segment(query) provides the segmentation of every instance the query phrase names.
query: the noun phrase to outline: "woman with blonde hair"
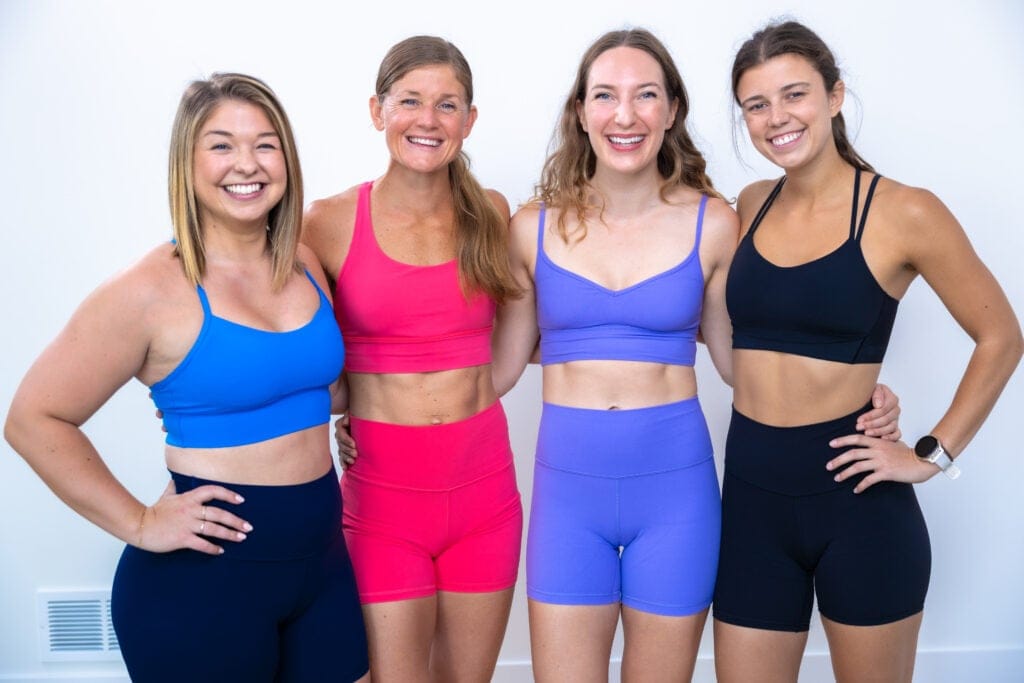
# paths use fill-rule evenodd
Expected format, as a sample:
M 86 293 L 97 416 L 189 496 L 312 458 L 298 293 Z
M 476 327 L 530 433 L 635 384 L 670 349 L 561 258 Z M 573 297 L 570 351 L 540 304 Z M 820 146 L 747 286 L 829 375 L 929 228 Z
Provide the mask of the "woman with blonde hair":
M 190 85 L 181 100 L 172 132 L 169 189 L 175 241 L 158 247 L 92 293 L 26 375 L 15 396 L 5 426 L 5 437 L 62 500 L 84 517 L 127 543 L 113 584 L 113 623 L 131 679 L 141 681 L 363 680 L 368 668 L 364 630 L 341 526 L 341 503 L 328 443 L 332 390 L 341 370 L 343 351 L 322 272 L 310 250 L 298 244 L 302 204 L 302 179 L 290 124 L 275 94 L 260 80 L 240 74 L 218 74 Z M 81 428 L 82 424 L 133 376 L 150 388 L 167 430 L 165 461 L 172 478 L 162 496 L 151 506 L 139 501 L 111 474 Z

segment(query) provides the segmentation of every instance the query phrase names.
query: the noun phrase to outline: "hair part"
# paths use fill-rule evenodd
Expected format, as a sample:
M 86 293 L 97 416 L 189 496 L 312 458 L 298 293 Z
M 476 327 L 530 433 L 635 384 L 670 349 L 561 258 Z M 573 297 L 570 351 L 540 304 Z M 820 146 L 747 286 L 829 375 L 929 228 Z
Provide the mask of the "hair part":
M 466 152 L 461 152 L 449 165 L 449 183 L 455 215 L 455 242 L 460 284 L 465 294 L 481 290 L 498 303 L 519 296 L 521 292 L 512 275 L 507 249 L 508 231 L 507 221 L 494 205 L 487 193 L 470 171 L 470 161 Z M 464 91 L 466 104 L 471 107 L 473 99 L 472 73 L 467 60 L 455 45 L 439 37 L 419 35 L 404 39 L 390 48 L 379 66 L 375 90 L 377 98 L 383 101 L 396 82 L 415 69 L 430 66 L 449 66 Z
M 735 57 L 732 69 L 732 92 L 738 105 L 738 84 L 744 72 L 777 56 L 792 54 L 805 58 L 823 78 L 826 92 L 832 93 L 841 76 L 835 57 L 825 42 L 813 31 L 801 23 L 792 20 L 770 24 L 758 31 L 740 47 Z M 832 133 L 838 153 L 849 164 L 864 171 L 875 172 L 874 168 L 858 154 L 849 140 L 843 115 L 840 110 L 832 119 Z
M 291 126 L 283 107 L 270 87 L 256 77 L 235 73 L 215 73 L 209 79 L 192 81 L 183 94 L 174 120 L 170 145 L 168 190 L 176 253 L 191 284 L 198 286 L 205 271 L 206 255 L 194 183 L 195 147 L 199 133 L 219 104 L 228 101 L 244 102 L 258 107 L 267 117 L 280 140 L 285 161 L 287 182 L 283 198 L 271 209 L 268 219 L 268 243 L 272 264 L 272 285 L 275 290 L 282 288 L 291 273 L 302 270 L 295 257 L 300 235 L 303 204 L 303 184 L 297 151 Z
M 692 188 L 711 196 L 721 198 L 706 171 L 706 160 L 695 145 L 687 128 L 689 100 L 681 75 L 665 45 L 646 29 L 634 28 L 607 32 L 596 40 L 583 55 L 571 90 L 566 100 L 549 148 L 553 150 L 545 161 L 539 183 L 535 186 L 534 199 L 562 209 L 558 219 L 557 229 L 561 237 L 568 243 L 567 215 L 570 209 L 574 214 L 580 227 L 577 240 L 586 236 L 586 215 L 588 210 L 597 208 L 590 199 L 593 189 L 589 183 L 596 170 L 597 157 L 583 128 L 576 105 L 585 101 L 587 83 L 593 63 L 605 52 L 616 47 L 629 47 L 641 50 L 650 55 L 660 66 L 668 99 L 678 103 L 675 118 L 665 135 L 657 157 L 657 167 L 662 179 L 659 194 L 664 202 L 672 190 L 680 186 Z

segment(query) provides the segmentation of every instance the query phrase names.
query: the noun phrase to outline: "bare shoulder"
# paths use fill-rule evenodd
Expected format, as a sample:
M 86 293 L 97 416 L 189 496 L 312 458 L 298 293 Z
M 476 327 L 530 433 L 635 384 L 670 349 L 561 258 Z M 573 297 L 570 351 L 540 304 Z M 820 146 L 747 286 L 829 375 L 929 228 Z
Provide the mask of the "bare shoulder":
M 160 307 L 162 303 L 186 297 L 194 297 L 194 289 L 185 277 L 183 268 L 172 244 L 166 242 L 149 251 L 133 264 L 109 278 L 92 294 L 111 301 L 117 306 L 130 310 L 148 312 Z
M 778 183 L 778 179 L 765 179 L 749 184 L 741 191 L 737 200 L 736 209 L 743 231 L 747 230 L 756 213 L 768 197 L 772 190 Z
M 505 197 L 499 192 L 493 189 L 486 189 L 486 193 L 494 206 L 505 220 L 509 221 L 511 213 L 509 204 Z
M 952 214 L 939 198 L 929 190 L 908 185 L 883 177 L 879 182 L 874 196 L 871 211 L 875 220 L 889 226 L 929 231 L 936 228 L 952 218 Z M 878 221 L 879 217 L 885 221 Z
M 542 206 L 539 202 L 530 202 L 519 207 L 511 219 L 510 226 L 512 250 L 513 254 L 524 261 L 532 262 L 536 255 L 537 234 Z M 549 208 L 546 212 L 546 220 L 549 224 L 553 217 Z
M 297 247 L 296 258 L 298 263 L 313 276 L 320 288 L 330 297 L 329 293 L 331 288 L 325 275 L 324 270 L 312 249 L 305 244 L 299 243 Z
M 310 243 L 310 237 L 318 239 L 335 235 L 340 231 L 351 231 L 354 220 L 361 185 L 357 185 L 337 194 L 326 198 L 315 200 L 306 207 L 303 218 L 303 242 Z

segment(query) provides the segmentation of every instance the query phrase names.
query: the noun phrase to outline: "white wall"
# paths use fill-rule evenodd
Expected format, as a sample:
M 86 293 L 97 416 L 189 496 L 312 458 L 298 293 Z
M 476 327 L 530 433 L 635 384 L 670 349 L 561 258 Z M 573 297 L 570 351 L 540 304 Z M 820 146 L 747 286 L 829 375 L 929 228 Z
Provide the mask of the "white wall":
M 5 412 L 20 376 L 82 298 L 103 279 L 169 236 L 165 191 L 166 146 L 176 101 L 188 81 L 216 70 L 239 70 L 263 77 L 277 90 L 293 119 L 307 181 L 307 202 L 383 172 L 387 154 L 365 111 L 377 64 L 390 44 L 413 33 L 443 34 L 461 47 L 475 70 L 480 119 L 467 147 L 481 181 L 504 192 L 513 204 L 527 198 L 538 172 L 558 109 L 584 47 L 604 30 L 632 25 L 652 28 L 674 52 L 692 96 L 692 124 L 718 186 L 732 197 L 750 180 L 774 174 L 739 136 L 742 162 L 733 151 L 734 112 L 728 90 L 730 60 L 738 44 L 769 17 L 790 13 L 818 30 L 839 56 L 849 86 L 864 104 L 857 148 L 885 175 L 935 191 L 963 222 L 976 248 L 1003 285 L 1018 312 L 1024 313 L 1019 181 L 1024 152 L 1020 128 L 1024 102 L 1024 8 L 1018 0 L 967 3 L 867 1 L 826 4 L 809 0 L 730 0 L 696 3 L 663 0 L 629 3 L 600 0 L 563 7 L 551 2 L 362 2 L 351 8 L 294 2 L 71 2 L 0 0 L 0 125 L 5 163 L 0 166 L 0 271 L 7 276 L 0 295 L 5 353 L 0 371 L 0 409 Z M 954 483 L 939 477 L 917 489 L 932 532 L 934 569 L 920 645 L 919 681 L 1010 681 L 1024 669 L 1024 464 L 1016 434 L 1024 408 L 1024 384 L 1018 375 L 961 462 L 965 475 Z M 39 588 L 109 587 L 120 544 L 67 511 L 4 443 L 0 452 L 0 680 L 116 680 L 124 670 L 109 664 L 42 664 L 38 657 L 35 593 Z M 972 346 L 924 283 L 917 283 L 903 302 L 883 376 L 902 395 L 904 433 L 911 439 L 929 430 L 946 407 Z M 112 469 L 144 500 L 156 499 L 167 478 L 161 462 L 161 435 L 142 385 L 128 386 L 86 426 Z M 533 367 L 507 402 L 522 489 L 528 502 L 539 401 L 539 373 Z M 525 599 L 520 585 L 497 679 L 529 680 Z M 721 457 L 730 399 L 704 355 L 699 362 L 703 401 Z M 824 637 L 818 625 L 812 629 L 804 681 L 828 679 Z M 710 634 L 702 647 L 699 680 L 712 680 Z M 861 110 L 850 98 L 846 115 L 855 131 Z

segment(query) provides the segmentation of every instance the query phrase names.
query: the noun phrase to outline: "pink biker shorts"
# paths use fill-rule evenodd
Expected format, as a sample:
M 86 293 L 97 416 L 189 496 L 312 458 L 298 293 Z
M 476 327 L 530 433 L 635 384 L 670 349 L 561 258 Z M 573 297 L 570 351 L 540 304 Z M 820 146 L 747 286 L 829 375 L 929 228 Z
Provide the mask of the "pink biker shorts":
M 466 419 L 441 425 L 405 426 L 351 417 L 351 432 L 358 446 L 358 461 L 341 476 L 344 532 L 355 572 L 360 601 L 367 603 L 410 599 L 434 595 L 437 591 L 488 592 L 511 588 L 516 580 L 521 546 L 523 515 L 515 474 L 506 418 L 499 401 L 490 407 Z

